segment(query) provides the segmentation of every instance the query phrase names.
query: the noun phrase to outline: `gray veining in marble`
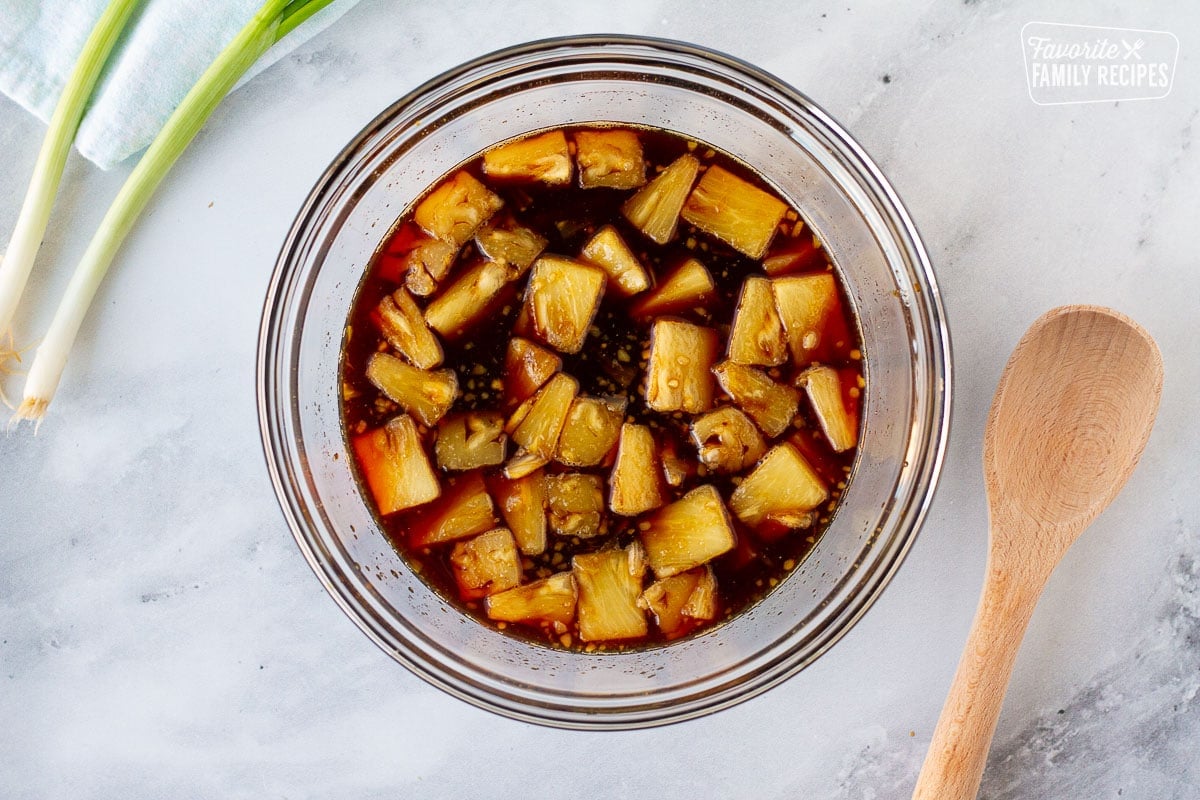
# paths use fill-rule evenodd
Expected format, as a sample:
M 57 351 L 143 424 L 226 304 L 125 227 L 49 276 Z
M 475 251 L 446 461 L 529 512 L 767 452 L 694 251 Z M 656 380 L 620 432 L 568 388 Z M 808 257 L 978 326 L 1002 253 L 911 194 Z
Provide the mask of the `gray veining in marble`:
M 887 799 L 908 797 L 972 615 L 983 568 L 986 516 L 979 463 L 982 422 L 1004 359 L 1028 323 L 1052 305 L 1081 301 L 1113 305 L 1138 319 L 1160 340 L 1167 366 L 1162 412 L 1142 464 L 1120 498 L 1070 553 L 1049 586 L 1019 658 L 982 791 L 985 798 L 1200 799 L 1200 441 L 1198 419 L 1200 266 L 1195 239 L 1200 183 L 1195 131 L 1200 103 L 1200 12 L 1192 2 L 861 2 L 396 3 L 365 0 L 334 26 L 228 98 L 160 191 L 101 291 L 45 426 L 0 439 L 0 796 L 17 798 L 306 797 L 523 797 L 710 797 Z M 387 103 L 439 72 L 485 50 L 551 35 L 600 30 L 689 39 L 755 62 L 811 95 L 852 130 L 893 181 L 926 238 L 955 334 L 957 398 L 946 474 L 925 528 L 891 587 L 848 637 L 809 669 L 760 698 L 703 720 L 646 732 L 593 734 L 552 731 L 497 718 L 438 693 L 379 653 L 338 611 L 300 557 L 275 503 L 259 450 L 253 391 L 254 347 L 261 304 L 274 257 L 295 210 L 331 156 Z M 1036 107 L 1026 92 L 1019 31 L 1031 19 L 1173 31 L 1182 42 L 1173 92 L 1160 101 Z M 129 166 L 104 174 L 73 158 L 17 331 L 26 342 L 43 329 L 72 266 Z M 0 100 L 0 233 L 10 231 L 43 128 L 9 102 Z

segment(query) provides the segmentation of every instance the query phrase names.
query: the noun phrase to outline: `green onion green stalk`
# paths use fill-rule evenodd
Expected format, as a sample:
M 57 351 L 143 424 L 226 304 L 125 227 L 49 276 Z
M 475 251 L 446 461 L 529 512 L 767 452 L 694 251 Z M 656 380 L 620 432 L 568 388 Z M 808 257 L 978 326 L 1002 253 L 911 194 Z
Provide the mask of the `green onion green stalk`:
M 127 234 L 151 198 L 156 188 L 223 98 L 245 72 L 270 47 L 332 1 L 328 0 L 268 0 L 210 65 L 180 103 L 136 165 L 107 212 L 71 278 L 47 334 L 39 346 L 29 372 L 15 420 L 29 419 L 40 423 L 56 391 L 72 345 L 99 286 Z

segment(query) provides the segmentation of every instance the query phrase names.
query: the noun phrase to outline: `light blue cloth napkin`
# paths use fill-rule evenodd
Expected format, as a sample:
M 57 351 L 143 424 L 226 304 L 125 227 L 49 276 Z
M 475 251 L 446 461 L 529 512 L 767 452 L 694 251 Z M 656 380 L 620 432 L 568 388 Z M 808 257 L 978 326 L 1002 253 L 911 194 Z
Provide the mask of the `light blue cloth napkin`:
M 215 57 L 263 4 L 258 0 L 143 0 L 113 51 L 78 132 L 75 146 L 87 158 L 106 170 L 146 147 L 183 97 Z M 48 120 L 78 55 L 108 0 L 0 0 L 0 90 L 44 121 Z M 358 0 L 335 0 L 265 54 L 246 76 L 253 76 L 329 25 Z

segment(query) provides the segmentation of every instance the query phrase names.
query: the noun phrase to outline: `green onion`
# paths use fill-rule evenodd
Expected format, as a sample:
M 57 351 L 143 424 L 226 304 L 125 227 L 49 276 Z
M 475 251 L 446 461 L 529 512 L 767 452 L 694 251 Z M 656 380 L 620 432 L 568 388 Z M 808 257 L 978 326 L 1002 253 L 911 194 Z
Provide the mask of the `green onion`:
M 24 388 L 23 399 L 13 419 L 41 421 L 55 393 L 73 343 L 98 287 L 123 241 L 157 187 L 218 104 L 248 68 L 276 42 L 332 0 L 269 0 L 215 59 L 177 107 L 131 173 L 106 214 L 75 271 L 49 329 L 37 351 Z
M 68 154 L 92 92 L 113 47 L 132 12 L 138 4 L 138 0 L 112 0 L 101 15 L 83 47 L 60 96 L 50 121 L 19 216 L 0 266 L 0 332 L 9 331 L 44 235 Z M 0 372 L 8 371 L 4 364 L 11 359 L 19 360 L 19 353 L 10 340 L 10 347 L 0 351 Z M 0 388 L 0 399 L 7 401 Z

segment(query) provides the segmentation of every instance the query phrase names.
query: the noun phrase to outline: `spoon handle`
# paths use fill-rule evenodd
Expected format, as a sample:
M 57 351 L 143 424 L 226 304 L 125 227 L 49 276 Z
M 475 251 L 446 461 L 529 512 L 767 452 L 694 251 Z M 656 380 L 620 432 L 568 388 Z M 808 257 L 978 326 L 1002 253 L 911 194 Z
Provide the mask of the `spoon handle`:
M 913 800 L 973 800 L 977 795 L 988 752 L 1020 643 L 1040 593 L 1041 586 L 1032 589 L 1014 575 L 993 565 L 990 558 L 984 587 L 972 626 L 913 794 Z

